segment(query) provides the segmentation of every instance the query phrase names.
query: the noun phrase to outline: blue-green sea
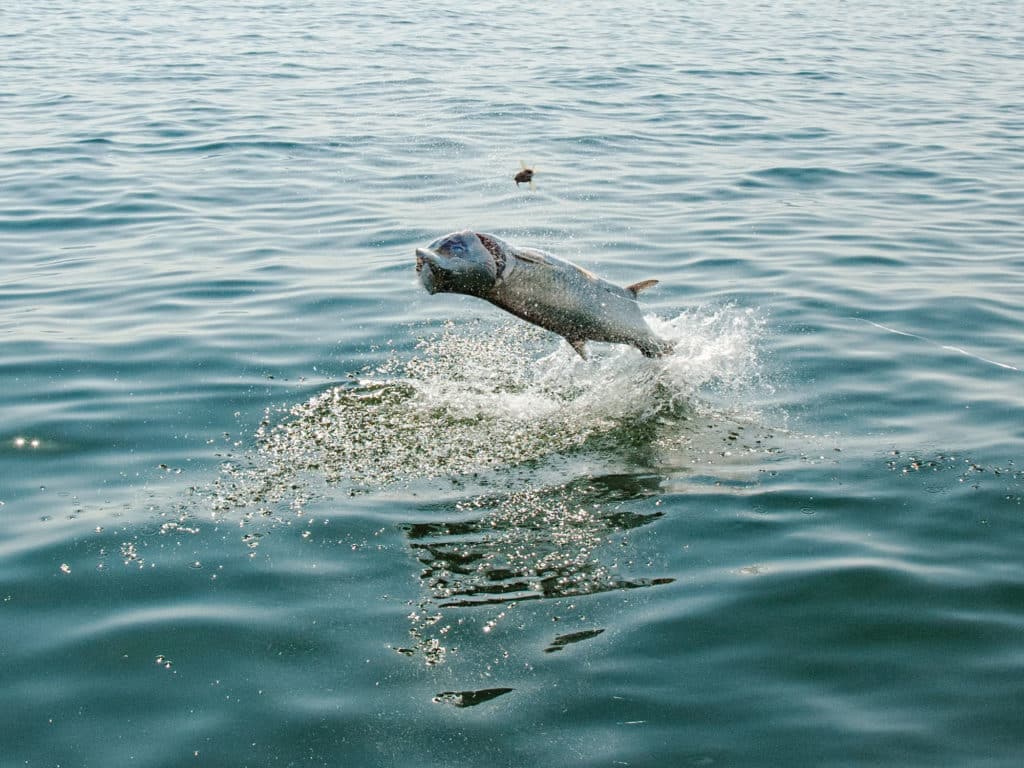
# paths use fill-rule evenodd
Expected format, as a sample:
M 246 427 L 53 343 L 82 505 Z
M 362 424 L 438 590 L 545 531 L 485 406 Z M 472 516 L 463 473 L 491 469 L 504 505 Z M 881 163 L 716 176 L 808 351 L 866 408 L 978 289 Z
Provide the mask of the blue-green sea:
M 1020 766 L 1024 757 L 1024 19 L 1019 2 L 466 2 L 17 0 L 0 7 L 0 768 L 225 767 L 851 766 Z M 672 356 L 648 360 L 626 345 L 594 344 L 585 362 L 563 340 L 469 296 L 428 295 L 415 278 L 415 248 L 464 227 L 549 251 L 620 285 L 659 279 L 639 300 L 652 328 L 676 344 Z M 534 187 L 512 181 L 522 164 L 535 169 Z

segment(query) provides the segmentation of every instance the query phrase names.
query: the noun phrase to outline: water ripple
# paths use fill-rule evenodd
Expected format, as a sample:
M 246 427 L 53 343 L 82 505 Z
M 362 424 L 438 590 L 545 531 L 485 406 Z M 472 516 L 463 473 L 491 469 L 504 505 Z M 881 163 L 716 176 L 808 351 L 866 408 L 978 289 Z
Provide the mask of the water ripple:
M 416 764 L 747 765 L 957 764 L 1018 765 L 1021 748 L 1019 701 L 1024 483 L 1020 332 L 1024 317 L 1019 9 L 1013 3 L 664 5 L 399 3 L 347 8 L 328 2 L 86 2 L 5 6 L 0 159 L 0 612 L 0 706 L 6 717 L 0 752 L 10 764 L 119 765 L 239 764 L 394 765 Z M 643 306 L 680 352 L 656 364 L 611 346 L 586 367 L 559 341 L 468 297 L 428 297 L 414 281 L 413 247 L 462 226 L 549 249 L 619 283 L 660 279 Z M 539 168 L 535 190 L 513 184 L 521 159 Z

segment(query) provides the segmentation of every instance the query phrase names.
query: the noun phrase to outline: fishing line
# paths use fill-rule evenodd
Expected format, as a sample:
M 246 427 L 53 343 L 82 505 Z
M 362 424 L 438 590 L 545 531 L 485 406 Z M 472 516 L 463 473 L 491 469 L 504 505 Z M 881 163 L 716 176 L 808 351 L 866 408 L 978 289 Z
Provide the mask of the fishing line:
M 944 350 L 954 352 L 979 361 L 1005 369 L 1017 372 L 1021 372 L 1020 368 L 1009 364 L 986 358 L 959 347 L 939 343 L 921 335 L 899 330 L 864 318 L 854 318 L 853 319 L 860 320 L 885 331 L 895 334 L 921 340 L 933 346 L 939 347 Z

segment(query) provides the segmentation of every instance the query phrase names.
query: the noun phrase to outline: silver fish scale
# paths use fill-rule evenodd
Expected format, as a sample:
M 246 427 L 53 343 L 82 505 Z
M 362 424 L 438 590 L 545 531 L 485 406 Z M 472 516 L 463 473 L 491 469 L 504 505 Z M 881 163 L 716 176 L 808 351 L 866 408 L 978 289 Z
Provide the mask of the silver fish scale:
M 563 336 L 573 343 L 587 340 L 657 347 L 663 343 L 650 330 L 633 295 L 627 290 L 588 273 L 576 266 L 539 251 L 513 251 L 505 272 L 486 299 L 509 312 Z

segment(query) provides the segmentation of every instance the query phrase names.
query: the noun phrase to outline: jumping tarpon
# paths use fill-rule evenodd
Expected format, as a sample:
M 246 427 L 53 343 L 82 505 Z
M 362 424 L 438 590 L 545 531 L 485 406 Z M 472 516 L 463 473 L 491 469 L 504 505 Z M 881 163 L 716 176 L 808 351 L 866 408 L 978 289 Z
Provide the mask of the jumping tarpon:
M 642 316 L 636 297 L 639 292 L 656 284 L 658 280 L 646 280 L 623 288 L 601 279 L 588 271 L 537 249 L 514 247 L 491 235 L 467 230 L 445 235 L 424 248 L 416 248 L 416 268 L 420 281 L 429 293 L 451 292 L 479 297 L 520 318 L 562 336 L 586 360 L 585 341 L 631 344 L 647 357 L 658 357 L 672 352 L 672 343 L 655 335 Z

